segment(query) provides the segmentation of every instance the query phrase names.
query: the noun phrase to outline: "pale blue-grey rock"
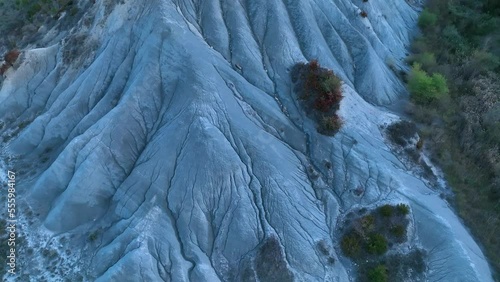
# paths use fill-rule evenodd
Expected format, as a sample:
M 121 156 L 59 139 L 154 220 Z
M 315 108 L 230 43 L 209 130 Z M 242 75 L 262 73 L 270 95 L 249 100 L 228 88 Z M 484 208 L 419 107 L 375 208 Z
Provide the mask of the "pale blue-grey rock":
M 5 279 L 29 279 L 107 281 L 270 281 L 262 272 L 262 261 L 270 251 L 282 271 L 273 278 L 277 281 L 343 281 L 354 280 L 352 267 L 339 253 L 340 228 L 346 212 L 363 207 L 372 208 L 386 202 L 409 203 L 413 211 L 411 241 L 430 251 L 428 281 L 490 281 L 490 269 L 480 249 L 449 207 L 393 153 L 380 127 L 399 119 L 382 108 L 408 95 L 403 85 L 391 68 L 405 68 L 404 59 L 418 15 L 418 6 L 410 1 L 313 0 L 205 0 L 128 0 L 120 1 L 96 1 L 74 27 L 55 26 L 42 40 L 44 48 L 25 47 L 19 65 L 7 72 L 0 91 L 0 117 L 4 123 L 2 152 L 20 173 L 19 196 L 26 208 L 19 216 L 26 221 L 25 239 L 31 248 L 56 250 L 61 258 L 53 272 L 46 271 L 48 260 L 42 257 L 23 264 L 18 276 Z M 339 111 L 345 125 L 335 137 L 322 136 L 301 109 L 292 90 L 290 71 L 294 64 L 316 59 L 342 77 L 345 98 Z M 332 266 L 317 247 L 320 240 L 326 243 L 335 262 Z M 360 196 L 353 192 L 361 186 L 365 192 Z M 367 19 L 359 16 L 361 9 L 368 13 Z

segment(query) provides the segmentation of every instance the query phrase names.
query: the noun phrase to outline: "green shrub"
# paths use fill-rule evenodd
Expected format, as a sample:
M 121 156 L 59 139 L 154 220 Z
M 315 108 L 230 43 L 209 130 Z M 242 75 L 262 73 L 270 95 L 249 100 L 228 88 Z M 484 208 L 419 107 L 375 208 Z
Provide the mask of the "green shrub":
M 417 63 L 414 63 L 411 71 L 409 77 L 408 87 L 411 94 L 411 98 L 418 104 L 429 104 L 443 97 L 448 94 L 449 90 L 447 86 L 446 80 L 442 74 L 435 73 L 431 76 L 421 69 L 421 65 Z
M 98 231 L 94 231 L 90 233 L 89 232 L 88 239 L 91 243 L 92 242 L 96 241 L 98 237 Z
M 404 215 L 408 215 L 410 212 L 409 206 L 401 203 L 396 206 L 396 209 L 398 213 Z
M 387 204 L 382 206 L 379 209 L 380 214 L 385 217 L 389 217 L 392 216 L 393 212 L 393 207 L 390 205 Z
M 322 90 L 326 92 L 335 92 L 340 91 L 341 84 L 342 82 L 339 77 L 338 77 L 332 73 L 328 73 L 328 75 L 322 77 L 321 86 Z
M 449 91 L 445 77 L 441 74 L 437 73 L 433 73 L 431 79 L 432 77 L 432 84 L 438 96 L 444 96 L 446 93 L 447 95 Z
M 403 238 L 406 234 L 406 228 L 404 226 L 397 224 L 399 225 L 396 225 L 390 229 L 391 234 L 399 238 Z
M 341 242 L 341 248 L 344 254 L 349 257 L 354 257 L 358 256 L 361 250 L 361 238 L 358 234 L 354 233 L 351 233 L 344 235 Z
M 300 76 L 303 80 L 303 88 L 302 93 L 297 96 L 301 99 L 307 112 L 318 124 L 318 132 L 324 135 L 333 136 L 341 127 L 343 123 L 336 112 L 340 107 L 340 103 L 343 98 L 341 88 L 342 83 L 341 79 L 330 70 L 321 67 L 317 60 L 313 60 L 306 64 L 299 64 L 295 67 L 297 72 L 292 71 L 292 81 L 296 81 Z
M 366 247 L 367 252 L 368 252 L 372 254 L 380 255 L 384 254 L 387 250 L 388 247 L 386 238 L 380 234 L 376 233 L 373 233 L 369 235 Z
M 343 123 L 339 116 L 335 114 L 334 115 L 326 117 L 323 117 L 322 124 L 323 129 L 327 132 L 337 132 L 341 127 Z
M 365 215 L 367 216 L 363 216 L 360 220 L 360 223 L 363 230 L 363 231 L 367 232 L 371 232 L 375 227 L 375 217 L 372 215 Z
M 418 22 L 419 27 L 424 29 L 435 25 L 437 21 L 437 15 L 433 13 L 426 9 L 424 9 L 421 13 L 419 17 Z
M 370 282 L 384 282 L 388 281 L 388 270 L 386 266 L 384 265 L 379 265 L 374 268 L 368 271 L 368 278 Z

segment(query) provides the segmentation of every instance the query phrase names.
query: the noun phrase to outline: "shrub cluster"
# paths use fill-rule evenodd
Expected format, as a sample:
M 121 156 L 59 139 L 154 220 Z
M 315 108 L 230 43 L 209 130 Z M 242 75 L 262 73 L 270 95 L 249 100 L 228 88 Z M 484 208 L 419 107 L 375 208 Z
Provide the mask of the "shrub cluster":
M 382 206 L 379 209 L 380 214 L 384 217 L 388 217 L 392 216 L 393 212 L 393 207 L 390 205 L 387 204 Z
M 300 64 L 296 66 L 301 74 L 302 81 L 302 85 L 299 91 L 303 91 L 301 97 L 303 101 L 303 105 L 310 116 L 317 121 L 319 126 L 318 131 L 323 134 L 332 135 L 336 133 L 341 127 L 343 123 L 341 119 L 336 112 L 340 108 L 340 103 L 343 98 L 341 90 L 342 81 L 330 70 L 321 67 L 317 60 L 313 60 L 306 64 Z
M 359 210 L 355 218 L 351 218 L 356 214 L 352 213 L 348 215 L 349 222 L 345 233 L 341 239 L 340 243 L 340 247 L 344 255 L 355 261 L 359 268 L 361 280 L 376 281 L 386 281 L 389 279 L 396 281 L 405 276 L 410 275 L 420 275 L 424 270 L 420 263 L 412 268 L 412 262 L 417 261 L 408 255 L 398 254 L 399 258 L 397 263 L 390 259 L 394 255 L 387 255 L 388 250 L 406 241 L 407 228 L 409 221 L 407 216 L 410 211 L 409 206 L 401 203 L 397 205 L 383 205 L 377 209 L 369 213 L 365 210 Z M 402 267 L 406 269 L 403 274 L 401 270 Z
M 358 256 L 360 254 L 361 250 L 362 238 L 356 233 L 353 232 L 351 233 L 343 236 L 341 243 L 341 248 L 344 254 L 349 257 L 354 258 Z
M 320 68 L 319 64 L 315 59 L 309 63 L 309 68 L 305 85 L 305 92 L 314 95 L 314 106 L 316 110 L 323 112 L 328 112 L 333 109 L 337 110 L 343 97 L 341 93 L 341 80 L 336 76 L 335 76 L 331 70 L 326 71 Z
M 338 131 L 341 127 L 343 123 L 339 116 L 336 114 L 332 114 L 334 115 L 323 117 L 322 126 L 326 131 L 330 132 L 334 132 Z

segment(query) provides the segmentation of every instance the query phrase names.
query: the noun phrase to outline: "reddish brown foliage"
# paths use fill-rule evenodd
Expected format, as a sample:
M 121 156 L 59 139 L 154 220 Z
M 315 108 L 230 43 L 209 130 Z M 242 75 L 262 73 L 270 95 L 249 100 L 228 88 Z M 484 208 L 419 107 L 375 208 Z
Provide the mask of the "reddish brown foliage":
M 321 68 L 319 64 L 316 60 L 312 60 L 309 64 L 305 65 L 304 64 L 300 65 L 304 72 L 301 77 L 304 79 L 303 90 L 303 94 L 300 99 L 306 100 L 306 108 L 314 110 L 312 114 L 317 118 L 320 123 L 320 131 L 328 135 L 329 135 L 338 131 L 343 123 L 339 116 L 335 112 L 340 108 L 340 103 L 343 98 L 341 90 L 342 81 L 332 71 L 325 68 Z
M 0 70 L 0 75 L 4 75 L 4 73 L 8 70 L 10 66 L 4 63 L 4 64 L 1 65 Z
M 11 65 L 13 65 L 18 58 L 20 54 L 20 51 L 16 49 L 10 51 L 5 54 L 4 58 L 5 62 Z
M 320 87 L 320 83 L 319 78 L 317 74 L 313 72 L 311 72 L 307 74 L 305 85 L 306 89 L 309 90 L 319 91 Z
M 316 110 L 323 112 L 327 112 L 336 106 L 337 110 L 340 102 L 343 97 L 340 90 L 340 87 L 336 89 L 326 88 L 323 84 L 325 81 L 333 77 L 337 79 L 332 70 L 320 70 L 319 64 L 316 60 L 312 60 L 309 64 L 309 70 L 306 75 L 305 84 L 305 93 L 314 93 L 314 106 Z
M 331 110 L 333 106 L 338 107 L 340 102 L 343 97 L 340 92 L 328 92 L 324 93 L 324 92 L 319 94 L 316 98 L 314 105 L 316 109 L 323 112 L 327 112 Z
M 365 11 L 361 11 L 360 14 L 361 17 L 366 18 L 368 15 Z
M 318 70 L 320 66 L 317 60 L 312 60 L 309 64 L 310 70 L 313 71 L 313 72 Z

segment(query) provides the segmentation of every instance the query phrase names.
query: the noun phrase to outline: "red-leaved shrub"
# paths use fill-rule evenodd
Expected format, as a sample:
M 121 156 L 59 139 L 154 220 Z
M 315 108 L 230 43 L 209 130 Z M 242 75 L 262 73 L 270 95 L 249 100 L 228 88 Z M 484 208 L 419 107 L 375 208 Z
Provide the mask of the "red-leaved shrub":
M 318 61 L 316 60 L 311 60 L 311 62 L 309 64 L 310 70 L 313 71 L 313 72 L 318 70 L 320 66 L 319 65 Z
M 4 58 L 5 62 L 11 65 L 12 66 L 18 58 L 20 54 L 20 51 L 16 49 L 13 49 L 5 54 Z
M 341 81 L 331 70 L 321 69 L 317 60 L 312 60 L 306 70 L 304 88 L 305 86 L 304 93 L 308 93 L 307 98 L 312 96 L 313 100 L 313 105 L 316 110 L 323 112 L 327 112 L 333 109 L 338 109 L 340 102 L 343 97 L 341 93 Z
M 332 71 L 321 67 L 320 66 L 317 60 L 311 60 L 308 65 L 300 64 L 299 66 L 303 71 L 302 75 L 303 81 L 303 93 L 300 97 L 300 99 L 305 101 L 306 109 L 313 110 L 311 113 L 318 123 L 320 132 L 327 135 L 335 134 L 340 128 L 342 124 L 342 121 L 336 113 L 340 106 L 340 103 L 343 98 L 341 90 L 342 82 Z
M 334 107 L 338 107 L 340 102 L 340 100 L 344 97 L 338 92 L 334 93 L 332 92 L 328 92 L 326 93 L 322 93 L 316 97 L 316 99 L 314 103 L 316 109 L 323 112 L 327 112 L 331 110 Z
M 305 84 L 306 92 L 309 91 L 318 91 L 320 87 L 320 83 L 319 78 L 317 74 L 311 71 L 311 72 L 307 74 Z M 311 69 L 312 71 L 312 68 Z

